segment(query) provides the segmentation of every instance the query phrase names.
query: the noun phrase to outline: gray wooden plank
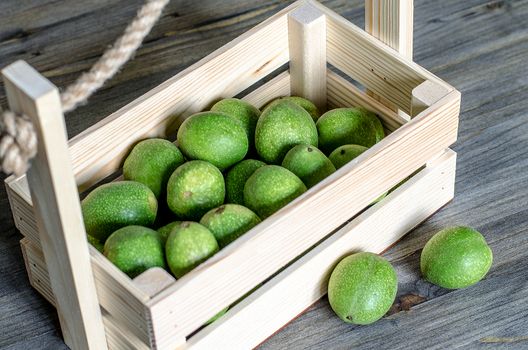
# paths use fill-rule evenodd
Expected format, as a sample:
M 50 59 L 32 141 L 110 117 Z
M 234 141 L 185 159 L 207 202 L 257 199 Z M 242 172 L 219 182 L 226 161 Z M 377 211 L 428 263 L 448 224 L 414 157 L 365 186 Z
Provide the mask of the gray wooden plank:
M 527 284 L 528 208 L 528 115 L 526 61 L 528 54 L 528 0 L 492 1 L 477 0 L 457 1 L 415 0 L 415 58 L 417 62 L 457 87 L 463 93 L 459 140 L 454 148 L 459 154 L 455 200 L 385 254 L 397 267 L 400 283 L 399 298 L 409 301 L 408 294 L 418 294 L 425 300 L 408 311 L 399 311 L 371 326 L 355 327 L 344 324 L 333 315 L 324 298 L 264 344 L 261 348 L 403 348 L 407 349 L 438 348 L 528 349 L 528 292 Z M 85 106 L 70 114 L 67 121 L 70 137 L 78 133 L 287 5 L 292 1 L 272 0 L 248 2 L 237 0 L 172 0 L 164 15 L 134 59 Z M 59 86 L 65 86 L 90 66 L 122 30 L 143 0 L 93 0 L 88 3 L 71 0 L 2 0 L 0 4 L 0 67 L 18 59 L 26 59 Z M 19 349 L 54 349 L 63 347 L 54 310 L 29 287 L 18 245 L 19 236 L 14 230 L 4 189 L 0 198 L 0 348 Z M 448 291 L 424 282 L 418 272 L 419 253 L 427 239 L 439 229 L 451 224 L 467 224 L 481 230 L 490 243 L 495 255 L 493 268 L 485 280 L 473 287 L 458 291 Z M 359 25 L 363 25 L 363 0 L 331 0 L 324 3 Z M 0 91 L 0 104 L 5 103 L 4 91 Z
M 39 336 L 21 340 L 15 344 L 12 345 L 5 348 L 5 350 L 35 349 L 50 350 L 65 350 L 69 349 L 64 343 L 60 337 L 55 333 L 51 332 L 52 333 L 45 333 Z

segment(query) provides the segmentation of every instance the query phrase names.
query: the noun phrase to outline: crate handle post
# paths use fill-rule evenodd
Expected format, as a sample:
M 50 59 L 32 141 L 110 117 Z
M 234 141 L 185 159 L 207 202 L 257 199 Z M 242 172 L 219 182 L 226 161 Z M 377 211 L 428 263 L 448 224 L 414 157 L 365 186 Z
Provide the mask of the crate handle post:
M 68 147 L 66 131 L 58 89 L 24 61 L 17 61 L 2 71 L 9 105 L 12 111 L 25 114 L 32 120 L 38 139 L 38 154 L 33 160 L 27 176 L 43 249 L 65 343 L 72 349 L 108 349 L 90 261 L 90 257 L 78 194 Z
M 365 0 L 365 31 L 397 51 L 402 55 L 410 60 L 413 60 L 413 28 L 414 0 Z M 383 97 L 375 94 L 371 91 L 367 90 L 368 95 L 375 98 L 382 103 L 409 121 L 409 117 L 404 112 L 400 110 L 392 103 Z
M 402 55 L 411 60 L 413 59 L 413 20 L 414 0 L 365 0 L 365 31 L 399 52 Z
M 304 97 L 314 102 L 320 111 L 326 110 L 327 98 L 327 81 L 326 34 L 326 17 L 323 12 L 308 2 L 293 10 L 288 16 L 288 33 L 290 64 L 290 77 L 291 95 Z

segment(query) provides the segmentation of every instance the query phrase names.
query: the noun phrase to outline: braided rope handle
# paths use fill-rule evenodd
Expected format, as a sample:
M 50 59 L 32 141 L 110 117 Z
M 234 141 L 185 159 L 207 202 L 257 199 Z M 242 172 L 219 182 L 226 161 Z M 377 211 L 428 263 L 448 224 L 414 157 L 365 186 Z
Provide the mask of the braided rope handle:
M 123 35 L 117 39 L 113 46 L 107 50 L 88 72 L 84 73 L 72 84 L 65 89 L 61 94 L 62 107 L 64 112 L 69 112 L 87 101 L 89 97 L 99 89 L 108 80 L 114 76 L 125 63 L 129 60 L 139 47 L 146 36 L 160 17 L 164 8 L 170 0 L 147 0 L 134 19 L 127 27 Z M 37 151 L 37 139 L 33 125 L 26 116 L 9 111 L 0 110 L 0 166 L 2 171 L 7 174 L 22 175 L 28 170 L 30 161 L 35 155 Z

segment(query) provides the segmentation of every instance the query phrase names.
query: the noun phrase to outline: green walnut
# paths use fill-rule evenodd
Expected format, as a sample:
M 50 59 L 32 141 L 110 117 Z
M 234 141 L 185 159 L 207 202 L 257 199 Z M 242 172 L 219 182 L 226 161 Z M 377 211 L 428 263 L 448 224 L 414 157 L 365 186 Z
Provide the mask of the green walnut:
M 256 125 L 261 113 L 259 109 L 247 102 L 236 98 L 227 98 L 219 101 L 212 106 L 211 111 L 216 112 L 223 113 L 231 117 L 240 123 L 243 127 L 248 137 L 250 150 L 254 148 L 254 138 Z
M 190 271 L 213 255 L 219 250 L 218 244 L 213 234 L 205 227 L 199 223 L 186 221 L 175 227 L 171 232 L 168 238 L 165 246 L 167 262 L 171 271 L 178 279 Z
M 314 121 L 315 122 L 320 117 L 320 113 L 316 105 L 311 101 L 302 97 L 296 96 L 287 96 L 285 97 L 281 97 L 272 101 L 273 102 L 269 102 L 272 103 L 276 101 L 289 101 L 294 103 L 306 110 L 310 115 Z
M 307 145 L 298 145 L 289 150 L 282 163 L 283 167 L 291 171 L 301 179 L 307 188 L 311 188 L 323 179 L 335 172 L 336 168 L 332 163 L 320 150 L 313 146 Z
M 226 204 L 211 210 L 202 217 L 199 223 L 206 227 L 212 232 L 221 248 L 226 246 L 261 222 L 260 218 L 251 210 L 243 206 L 236 204 Z
M 339 262 L 331 274 L 328 285 L 328 299 L 333 310 L 344 322 L 362 325 L 370 324 L 378 320 L 385 315 L 392 305 L 396 297 L 398 284 L 396 272 L 389 262 L 376 254 L 365 252 L 361 252 L 346 257 Z
M 317 122 L 317 128 L 319 135 L 319 147 L 325 154 L 329 154 L 340 146 L 348 144 L 355 144 L 370 147 L 381 140 L 384 136 L 384 131 L 383 126 L 375 114 L 363 108 L 339 108 L 327 112 L 320 117 Z
M 208 325 L 214 322 L 226 314 L 229 309 L 229 307 L 226 307 L 219 312 L 206 322 L 204 325 Z
M 102 253 L 103 253 L 104 245 L 97 239 L 89 235 L 87 235 L 87 239 L 90 244 L 95 248 Z
M 294 199 L 304 193 L 307 189 L 303 182 L 292 172 L 280 166 L 272 165 L 266 165 L 256 170 L 247 181 L 244 187 L 244 201 L 247 207 L 255 212 L 259 217 L 263 219 L 273 214 Z
M 318 143 L 317 129 L 314 122 L 309 113 L 296 104 L 286 100 L 278 100 L 270 104 L 262 113 L 258 121 L 255 133 L 255 143 L 256 149 L 259 155 L 266 163 L 273 164 L 280 164 L 288 151 L 297 144 L 307 144 L 317 147 Z
M 226 202 L 229 203 L 244 205 L 244 201 L 243 194 L 244 186 L 248 178 L 259 168 L 267 164 L 263 162 L 258 160 L 251 159 L 247 159 L 238 163 L 231 168 L 227 173 L 225 177 L 226 195 Z
M 248 151 L 249 143 L 246 131 L 240 122 L 229 116 L 223 113 L 213 112 L 202 112 L 193 115 L 186 119 L 179 128 L 177 136 L 179 145 L 182 151 L 187 158 L 195 160 L 201 160 L 209 162 L 222 170 L 227 168 L 243 159 Z
M 341 168 L 343 166 L 367 150 L 368 148 L 360 145 L 356 145 L 348 144 L 349 145 L 344 145 L 337 148 L 328 156 L 330 160 L 337 169 Z
M 181 221 L 174 221 L 161 227 L 157 229 L 158 234 L 159 232 L 160 237 L 162 240 L 163 244 L 165 244 L 168 237 L 172 231 L 175 227 L 181 224 Z
M 165 261 L 163 244 L 158 232 L 146 227 L 132 225 L 121 228 L 111 234 L 105 243 L 104 248 L 104 255 L 116 266 L 130 277 L 133 278 L 152 267 L 158 267 L 165 268 Z
M 147 139 L 136 144 L 126 159 L 123 166 L 123 175 L 125 180 L 137 181 L 146 185 L 151 189 L 158 199 L 165 194 L 166 187 L 169 177 L 178 166 L 184 163 L 184 158 L 178 147 L 168 140 L 160 139 Z
M 492 265 L 493 255 L 491 250 L 484 238 L 479 232 L 469 227 L 458 226 L 444 229 L 435 234 L 427 243 L 424 247 L 421 256 L 420 265 L 422 273 L 425 279 L 432 283 L 444 288 L 453 289 L 465 288 L 474 284 L 481 280 L 487 273 Z
M 109 235 L 119 228 L 131 225 L 149 226 L 153 224 L 156 217 L 158 205 L 156 197 L 149 187 L 141 183 L 132 181 L 116 181 L 99 186 L 91 192 L 82 200 L 81 205 L 85 226 L 87 234 L 100 241 L 105 242 Z
M 223 176 L 219 169 L 210 163 L 198 160 L 194 160 L 183 164 L 175 170 L 168 181 L 167 190 L 167 204 L 174 214 L 179 218 L 186 220 L 199 220 L 206 212 L 223 204 L 225 195 L 225 186 Z

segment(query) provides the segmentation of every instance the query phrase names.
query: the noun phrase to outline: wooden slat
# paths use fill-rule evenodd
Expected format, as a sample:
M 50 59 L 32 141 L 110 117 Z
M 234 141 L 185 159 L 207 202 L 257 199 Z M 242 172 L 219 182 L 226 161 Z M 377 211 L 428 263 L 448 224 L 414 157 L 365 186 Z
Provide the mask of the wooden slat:
M 106 332 L 109 350 L 146 350 L 150 349 L 149 345 L 138 339 L 136 335 L 125 328 L 120 326 L 118 322 L 109 314 L 103 309 L 103 318 L 105 325 L 105 332 Z
M 5 180 L 6 190 L 10 204 L 13 218 L 17 229 L 25 236 L 30 238 L 32 241 L 37 242 L 40 246 L 40 238 L 39 238 L 37 225 L 35 220 L 34 211 L 31 205 L 31 202 L 26 201 L 29 196 L 29 189 L 27 186 L 27 181 L 25 176 L 23 177 L 23 181 L 18 181 L 11 175 L 9 178 Z M 23 188 L 19 186 L 22 182 L 26 184 Z
M 40 248 L 38 247 L 27 238 L 23 238 L 20 242 L 21 248 L 25 262 L 27 272 L 30 283 L 43 297 L 55 307 L 56 305 L 55 300 L 50 283 L 44 256 Z
M 412 60 L 413 56 L 413 24 L 414 0 L 365 0 L 365 31 L 394 49 L 408 59 Z
M 287 71 L 280 74 L 262 86 L 250 93 L 243 97 L 242 99 L 252 104 L 258 108 L 262 107 L 270 101 L 275 98 L 290 95 L 290 75 Z
M 460 102 L 460 93 L 454 91 L 393 133 L 287 206 L 191 272 L 149 302 L 152 335 L 160 348 L 170 345 L 171 338 L 186 336 L 214 315 L 214 310 L 219 310 L 231 303 L 317 242 L 372 201 L 450 145 L 456 140 Z M 208 300 L 207 307 L 202 300 Z M 190 314 L 184 310 L 194 310 Z M 332 206 L 322 205 L 331 202 Z
M 142 341 L 146 343 L 150 342 L 145 306 L 148 300 L 148 296 L 133 284 L 129 277 L 122 272 L 97 250 L 90 246 L 90 250 L 94 272 L 96 279 L 97 290 L 101 306 L 107 310 L 113 317 L 121 322 Z
M 326 71 L 327 64 L 326 53 L 326 19 L 324 13 L 312 5 L 308 3 L 298 7 L 288 15 L 288 33 L 290 62 L 291 95 L 304 97 L 311 101 L 322 111 L 326 110 L 327 84 L 326 80 L 327 76 Z
M 328 108 L 353 107 L 362 106 L 374 112 L 379 116 L 387 130 L 391 131 L 395 130 L 407 122 L 407 120 L 374 98 L 368 95 L 337 74 L 329 70 L 328 71 L 328 88 L 327 90 Z
M 365 31 L 371 35 L 395 50 L 404 57 L 412 61 L 413 53 L 413 24 L 414 0 L 365 0 Z M 390 108 L 408 119 L 411 117 L 403 111 L 398 109 L 393 103 L 367 89 L 367 93 Z
M 33 287 L 49 302 L 54 306 L 56 305 L 49 279 L 43 254 L 39 247 L 28 239 L 24 238 L 20 242 L 30 282 Z M 121 349 L 125 350 L 134 349 L 149 349 L 148 345 L 140 339 L 117 319 L 113 318 L 103 307 L 101 310 L 108 346 L 110 350 L 114 350 Z
M 66 344 L 75 349 L 106 349 L 107 345 L 94 282 L 79 199 L 68 148 L 66 131 L 58 89 L 25 62 L 19 61 L 2 70 L 10 107 L 13 111 L 27 115 L 32 121 L 38 141 L 38 151 L 27 174 L 42 246 L 45 256 L 52 288 L 56 297 L 57 307 L 63 336 Z
M 299 4 L 295 3 L 180 73 L 85 131 L 70 141 L 70 148 L 77 181 L 81 192 L 118 169 L 124 156 L 138 140 L 155 136 L 164 137 L 174 133 L 183 119 L 191 114 L 205 109 L 218 99 L 238 94 L 281 66 L 289 61 L 286 14 Z
M 441 157 L 414 176 L 379 203 L 370 208 L 324 241 L 241 302 L 228 311 L 226 315 L 191 338 L 183 349 L 204 350 L 216 348 L 229 349 L 248 349 L 256 346 L 325 294 L 327 289 L 327 280 L 332 268 L 341 257 L 352 252 L 365 251 L 380 253 L 396 242 L 405 234 L 453 198 L 456 161 L 456 154 L 448 149 Z
M 393 103 L 406 113 L 410 113 L 411 95 L 412 89 L 424 81 L 429 80 L 445 86 L 452 92 L 453 88 L 416 64 L 406 59 L 395 51 L 334 12 L 314 1 L 309 1 L 318 7 L 327 15 L 327 58 L 329 63 L 345 73 L 372 91 Z

